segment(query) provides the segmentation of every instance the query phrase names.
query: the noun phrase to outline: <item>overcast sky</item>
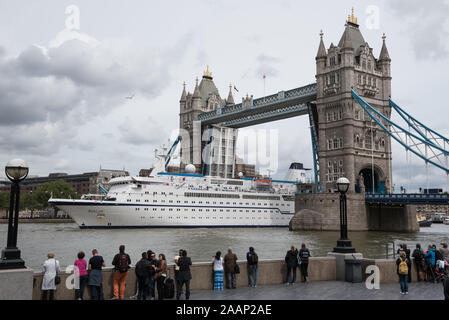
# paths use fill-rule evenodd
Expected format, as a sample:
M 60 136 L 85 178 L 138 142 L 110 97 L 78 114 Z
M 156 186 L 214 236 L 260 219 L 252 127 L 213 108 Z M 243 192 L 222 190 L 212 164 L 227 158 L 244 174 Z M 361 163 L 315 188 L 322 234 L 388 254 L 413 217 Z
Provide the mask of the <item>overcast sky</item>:
M 377 1 L 235 1 L 231 0 L 153 1 L 19 1 L 0 2 L 0 164 L 5 164 L 9 159 L 19 157 L 27 161 L 32 175 L 46 176 L 50 172 L 81 173 L 105 168 L 120 169 L 124 167 L 133 174 L 152 165 L 154 149 L 174 135 L 179 123 L 178 114 L 183 81 L 187 82 L 187 89 L 192 93 L 196 77 L 200 77 L 208 64 L 222 99 L 227 97 L 230 82 L 240 90 L 234 93 L 234 100 L 238 103 L 247 92 L 257 97 L 315 82 L 315 58 L 322 28 L 327 49 L 331 42 L 337 44 L 344 30 L 345 21 L 353 6 L 364 37 L 378 57 L 384 31 L 392 63 L 392 99 L 426 124 L 449 137 L 447 100 L 449 64 L 449 2 L 441 0 L 426 2 L 415 0 Z M 283 178 L 291 161 L 303 162 L 307 167 L 312 167 L 312 153 L 307 117 L 299 117 L 254 127 L 249 129 L 277 129 L 280 143 L 276 177 Z M 393 180 L 397 187 L 401 185 L 415 189 L 426 184 L 425 167 L 420 159 L 412 159 L 409 181 L 405 153 L 395 142 L 393 157 Z M 431 169 L 430 186 L 446 187 L 446 175 L 436 169 Z M 79 26 L 75 12 L 70 4 L 79 8 Z M 264 90 L 263 73 L 267 76 Z M 133 100 L 124 98 L 134 94 Z

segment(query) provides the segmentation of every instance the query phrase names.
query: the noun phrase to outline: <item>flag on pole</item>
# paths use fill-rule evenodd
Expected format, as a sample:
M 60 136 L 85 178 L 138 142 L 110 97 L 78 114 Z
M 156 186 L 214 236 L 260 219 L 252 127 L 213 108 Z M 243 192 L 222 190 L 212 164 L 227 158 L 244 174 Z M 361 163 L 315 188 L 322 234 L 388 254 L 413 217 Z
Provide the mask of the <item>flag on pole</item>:
M 234 87 L 233 87 L 235 91 L 239 92 L 240 91 L 236 88 L 235 84 Z

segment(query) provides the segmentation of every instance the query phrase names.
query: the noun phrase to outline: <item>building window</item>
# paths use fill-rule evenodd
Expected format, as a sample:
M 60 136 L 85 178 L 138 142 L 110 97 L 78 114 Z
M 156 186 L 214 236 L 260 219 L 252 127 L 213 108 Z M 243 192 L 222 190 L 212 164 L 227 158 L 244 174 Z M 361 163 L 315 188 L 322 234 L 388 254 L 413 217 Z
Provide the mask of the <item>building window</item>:
M 367 149 L 371 149 L 372 147 L 371 133 L 369 132 L 365 134 L 365 138 L 364 140 L 365 144 L 365 148 Z
M 334 149 L 338 149 L 339 148 L 338 143 L 338 139 L 334 139 L 333 142 L 333 147 Z

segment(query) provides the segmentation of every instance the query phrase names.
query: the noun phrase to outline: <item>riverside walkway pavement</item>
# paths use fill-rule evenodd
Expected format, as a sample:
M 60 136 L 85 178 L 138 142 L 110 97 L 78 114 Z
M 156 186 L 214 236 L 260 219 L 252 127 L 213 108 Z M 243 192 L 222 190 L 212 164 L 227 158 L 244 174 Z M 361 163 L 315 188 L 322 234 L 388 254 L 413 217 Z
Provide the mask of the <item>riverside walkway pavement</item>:
M 222 291 L 204 290 L 199 290 L 191 291 L 190 300 L 444 300 L 443 285 L 440 283 L 430 283 L 422 282 L 409 284 L 409 295 L 401 295 L 399 283 L 380 284 L 380 289 L 367 289 L 365 283 L 353 283 L 338 281 L 314 281 L 316 282 L 298 283 L 291 285 L 272 285 L 258 286 L 254 288 L 248 287 L 233 289 L 226 289 Z M 182 294 L 181 299 L 185 298 Z

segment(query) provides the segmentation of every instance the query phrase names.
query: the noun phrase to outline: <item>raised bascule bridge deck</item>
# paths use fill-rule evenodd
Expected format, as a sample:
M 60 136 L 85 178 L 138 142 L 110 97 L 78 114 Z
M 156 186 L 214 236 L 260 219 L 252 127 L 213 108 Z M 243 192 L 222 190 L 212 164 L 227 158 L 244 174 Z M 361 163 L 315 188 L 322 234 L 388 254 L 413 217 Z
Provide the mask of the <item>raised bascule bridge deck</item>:
M 249 97 L 246 105 L 244 100 L 241 103 L 223 107 L 212 111 L 199 114 L 198 118 L 202 126 L 221 123 L 225 127 L 240 128 L 264 123 L 308 114 L 309 110 L 310 104 L 315 102 L 317 94 L 317 84 L 313 83 L 308 85 L 285 91 L 281 91 L 275 94 L 255 99 Z

